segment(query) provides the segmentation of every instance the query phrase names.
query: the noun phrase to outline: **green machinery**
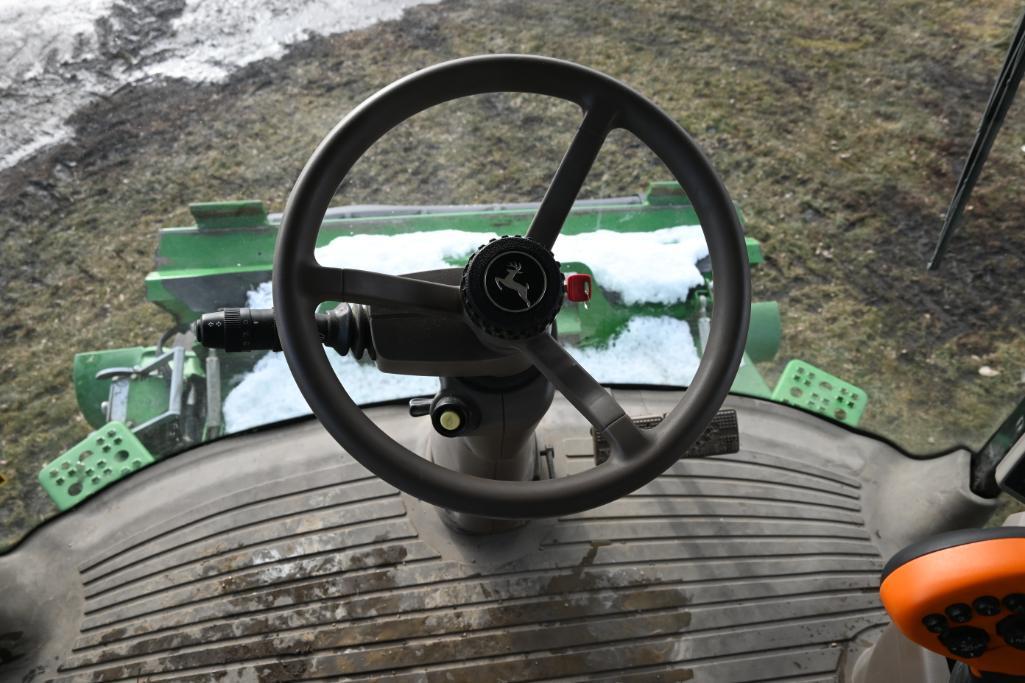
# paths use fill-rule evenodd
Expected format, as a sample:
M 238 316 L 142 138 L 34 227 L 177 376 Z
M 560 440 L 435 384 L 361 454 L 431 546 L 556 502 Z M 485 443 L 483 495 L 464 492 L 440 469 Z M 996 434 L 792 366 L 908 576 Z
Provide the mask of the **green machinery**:
M 270 280 L 279 216 L 269 215 L 259 200 L 191 204 L 195 226 L 161 229 L 155 269 L 145 279 L 147 298 L 170 314 L 175 324 L 159 345 L 79 353 L 74 359 L 74 382 L 77 400 L 84 417 L 96 431 L 41 470 L 38 480 L 61 510 L 71 508 L 93 493 L 160 458 L 223 434 L 222 405 L 234 378 L 254 367 L 259 354 L 222 354 L 202 348 L 188 334 L 179 334 L 170 346 L 171 333 L 183 331 L 203 314 L 224 307 L 245 306 L 247 292 Z M 803 361 L 793 360 L 786 366 L 776 387 L 771 389 L 755 365 L 775 358 L 782 334 L 777 302 L 755 302 L 744 360 L 732 387 L 736 393 L 787 403 L 855 427 L 868 401 L 862 390 Z M 523 234 L 537 206 L 513 203 L 509 205 L 421 207 L 342 207 L 329 211 L 317 238 L 320 247 L 339 237 L 360 234 L 390 235 L 447 229 L 496 234 Z M 705 280 L 681 303 L 624 305 L 596 279 L 588 304 L 566 303 L 556 320 L 560 336 L 581 347 L 601 346 L 621 332 L 633 316 L 670 316 L 689 321 L 699 353 L 703 348 L 714 300 L 711 271 L 698 263 Z M 655 182 L 641 196 L 578 202 L 564 224 L 563 234 L 578 234 L 601 229 L 623 232 L 645 232 L 678 225 L 695 225 L 699 222 L 687 198 L 675 182 Z M 747 237 L 748 259 L 754 268 L 764 261 L 760 243 Z M 592 273 L 586 262 L 564 262 L 563 273 Z M 464 265 L 455 258 L 450 265 Z

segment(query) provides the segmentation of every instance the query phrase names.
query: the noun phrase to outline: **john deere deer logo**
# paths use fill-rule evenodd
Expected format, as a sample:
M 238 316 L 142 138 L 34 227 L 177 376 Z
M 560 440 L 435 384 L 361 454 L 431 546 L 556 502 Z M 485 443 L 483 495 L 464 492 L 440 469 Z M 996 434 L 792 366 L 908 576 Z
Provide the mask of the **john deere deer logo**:
M 530 310 L 545 297 L 547 290 L 547 278 L 544 269 L 535 257 L 527 253 L 516 250 L 503 253 L 492 259 L 486 268 L 482 284 L 487 297 L 494 306 L 509 313 L 521 313 Z
M 521 273 L 523 268 L 521 263 L 513 262 L 507 266 L 507 271 L 505 276 L 500 278 L 496 276 L 494 280 L 500 291 L 507 287 L 515 292 L 522 300 L 526 307 L 530 307 L 531 302 L 528 296 L 529 288 L 529 283 L 524 284 L 517 282 L 516 278 Z

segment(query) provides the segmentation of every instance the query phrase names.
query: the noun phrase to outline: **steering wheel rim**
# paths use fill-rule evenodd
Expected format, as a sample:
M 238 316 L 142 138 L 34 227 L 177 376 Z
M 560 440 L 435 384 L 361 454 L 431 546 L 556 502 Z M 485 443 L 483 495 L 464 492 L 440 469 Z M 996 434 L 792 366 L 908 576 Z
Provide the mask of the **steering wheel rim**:
M 487 55 L 449 61 L 418 71 L 389 85 L 360 104 L 325 137 L 306 164 L 288 198 L 276 244 L 273 278 L 273 297 L 279 336 L 286 360 L 303 396 L 326 429 L 349 454 L 383 480 L 424 501 L 456 511 L 498 518 L 537 518 L 570 514 L 608 503 L 641 487 L 665 471 L 699 438 L 727 395 L 742 359 L 750 312 L 750 282 L 744 234 L 729 196 L 711 165 L 688 134 L 657 106 L 625 85 L 597 71 L 563 60 L 525 55 Z M 316 237 L 333 195 L 352 167 L 373 144 L 401 122 L 426 109 L 454 99 L 495 92 L 533 93 L 575 102 L 586 112 L 574 145 L 596 120 L 602 142 L 611 128 L 628 129 L 661 159 L 689 196 L 704 233 L 715 278 L 715 306 L 708 342 L 695 376 L 680 402 L 654 430 L 637 430 L 626 416 L 604 426 L 616 449 L 605 463 L 583 472 L 560 478 L 528 482 L 485 479 L 443 468 L 410 451 L 385 433 L 354 403 L 331 368 L 317 331 L 313 312 L 317 304 L 328 299 L 373 303 L 397 299 L 411 281 L 386 275 L 363 280 L 364 273 L 320 267 L 314 257 Z M 440 285 L 415 295 L 443 315 L 457 313 Z M 556 186 L 573 150 L 572 144 L 538 213 L 542 214 Z M 600 146 L 599 142 L 579 179 L 580 184 Z M 556 208 L 556 225 L 552 242 L 562 226 Z M 527 343 L 517 347 L 531 357 Z

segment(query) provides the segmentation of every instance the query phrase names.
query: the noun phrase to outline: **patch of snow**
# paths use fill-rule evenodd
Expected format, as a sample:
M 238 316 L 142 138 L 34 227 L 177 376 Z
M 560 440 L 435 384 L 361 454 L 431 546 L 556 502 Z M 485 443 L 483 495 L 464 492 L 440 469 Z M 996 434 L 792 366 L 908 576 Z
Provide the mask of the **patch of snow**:
M 692 286 L 702 282 L 695 263 L 708 254 L 699 227 L 681 226 L 647 233 L 618 233 L 606 230 L 560 237 L 556 244 L 556 256 L 564 261 L 581 261 L 593 269 L 598 285 L 617 291 L 626 303 L 653 302 L 668 304 L 684 300 Z M 638 317 L 633 319 L 606 347 L 566 348 L 600 382 L 689 385 L 700 361 L 688 323 L 669 317 Z M 329 267 L 356 267 L 398 274 L 448 267 L 447 259 L 463 259 L 495 234 L 444 230 L 393 235 L 358 235 L 339 237 L 316 251 L 317 261 Z M 309 413 L 309 409 L 292 378 L 282 353 L 267 353 L 228 395 L 224 407 L 226 427 L 231 432 Z M 328 349 L 329 361 L 356 403 L 366 403 L 435 393 L 438 387 L 437 379 L 381 373 L 370 362 L 358 362 Z M 272 308 L 272 287 L 265 282 L 247 293 L 247 305 L 254 308 Z
M 632 233 L 602 230 L 574 235 L 560 236 L 555 244 L 554 254 L 561 262 L 580 261 L 592 268 L 595 282 L 603 289 L 618 292 L 627 305 L 647 302 L 667 304 L 685 300 L 690 289 L 702 283 L 703 278 L 696 264 L 709 253 L 700 226 L 676 226 L 648 232 Z
M 239 384 L 231 390 L 224 402 L 223 411 L 227 432 L 234 432 L 277 421 L 309 414 L 311 411 L 293 379 L 282 352 L 270 352 L 259 360 L 253 370 L 245 375 Z M 381 372 L 371 363 L 357 361 L 350 356 L 341 356 L 329 348 L 326 352 L 333 368 L 349 395 L 358 404 L 432 394 L 437 391 L 439 384 L 436 378 L 388 374 Z
M 250 308 L 260 309 L 273 308 L 272 284 L 269 282 L 260 283 L 256 288 L 247 292 L 246 302 L 246 306 Z
M 147 74 L 199 81 L 219 81 L 236 69 L 255 61 L 282 56 L 288 46 L 316 35 L 328 35 L 362 28 L 378 22 L 400 18 L 405 8 L 440 0 L 247 0 L 189 0 L 184 12 L 172 23 L 173 35 L 155 46 L 153 52 L 169 54 L 167 58 L 146 68 Z
M 61 65 L 71 65 L 85 61 L 96 56 L 98 44 L 95 22 L 110 12 L 115 0 L 79 0 L 72 2 L 65 0 L 0 0 L 0 62 L 3 66 L 0 76 L 0 89 L 10 88 L 15 82 L 39 79 L 49 70 Z
M 329 35 L 366 27 L 377 22 L 399 18 L 407 8 L 440 0 L 28 0 L 0 0 L 0 169 L 7 168 L 47 146 L 67 139 L 73 132 L 65 122 L 78 109 L 127 85 L 165 77 L 201 82 L 219 82 L 241 66 L 263 59 L 281 57 L 289 46 L 317 35 Z
M 319 264 L 330 267 L 355 267 L 394 275 L 450 267 L 449 259 L 462 263 L 480 246 L 497 237 L 496 233 L 463 231 L 450 229 L 387 235 L 361 234 L 339 237 L 314 252 Z
M 86 65 L 96 60 L 100 43 L 95 22 L 109 14 L 114 0 L 84 0 L 77 2 L 62 0 L 38 0 L 32 3 L 21 0 L 0 0 L 0 169 L 9 167 L 49 145 L 66 139 L 71 133 L 64 120 L 91 99 L 99 78 Z
M 685 321 L 666 316 L 638 316 L 631 319 L 624 330 L 603 347 L 578 348 L 566 345 L 571 355 L 601 383 L 638 383 L 658 385 L 689 385 L 695 374 L 700 360 L 689 324 Z
M 64 124 L 64 116 L 54 116 L 38 122 L 33 136 L 20 136 L 20 141 L 13 135 L 11 139 L 16 143 L 0 156 L 0 170 L 12 167 L 22 160 L 30 157 L 38 151 L 50 146 L 64 141 L 72 135 L 73 131 Z M 68 116 L 74 111 L 74 107 L 67 107 Z M 0 143 L 0 151 L 5 146 Z M 0 133 L 4 132 L 1 125 Z

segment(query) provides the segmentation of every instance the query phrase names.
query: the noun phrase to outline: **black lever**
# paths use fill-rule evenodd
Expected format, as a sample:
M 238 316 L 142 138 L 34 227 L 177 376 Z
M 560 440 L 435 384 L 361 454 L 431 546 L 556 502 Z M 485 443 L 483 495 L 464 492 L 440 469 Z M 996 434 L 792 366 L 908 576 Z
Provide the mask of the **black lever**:
M 203 314 L 201 318 L 192 324 L 192 329 L 198 341 L 205 347 L 221 349 L 230 352 L 240 352 L 266 350 L 281 351 L 281 346 L 276 327 L 273 309 L 223 308 L 216 312 Z M 343 355 L 351 352 L 355 358 L 360 358 L 366 350 L 372 359 L 376 355 L 370 343 L 369 318 L 364 306 L 342 303 L 331 311 L 316 314 L 316 322 L 322 343 Z
M 682 458 L 695 458 L 737 453 L 740 448 L 737 412 L 733 409 L 720 409 L 696 442 L 683 454 Z M 606 437 L 592 428 L 591 433 L 593 441 L 596 465 L 600 465 L 611 456 L 611 445 Z M 640 429 L 650 429 L 661 423 L 665 415 L 632 418 L 632 420 Z

